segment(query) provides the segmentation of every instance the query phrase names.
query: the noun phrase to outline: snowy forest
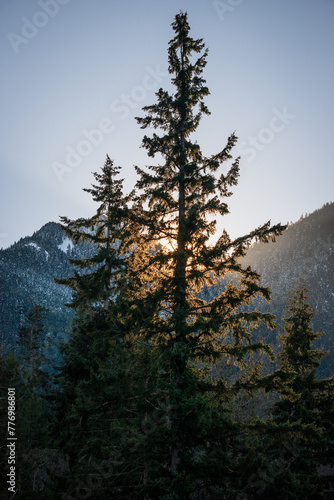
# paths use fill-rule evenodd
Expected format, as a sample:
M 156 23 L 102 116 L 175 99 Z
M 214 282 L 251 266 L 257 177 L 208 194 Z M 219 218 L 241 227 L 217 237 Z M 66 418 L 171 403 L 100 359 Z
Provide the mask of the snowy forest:
M 226 231 L 218 230 L 229 211 L 228 200 L 238 182 L 240 158 L 233 155 L 238 139 L 233 131 L 220 151 L 207 158 L 192 137 L 204 115 L 211 114 L 204 101 L 209 92 L 203 75 L 209 54 L 202 39 L 192 39 L 187 13 L 178 13 L 172 25 L 174 33 L 167 50 L 172 92 L 160 88 L 154 104 L 144 107 L 136 120 L 144 133 L 142 145 L 152 163 L 145 168 L 136 167 L 137 181 L 132 193 L 124 193 L 122 170 L 107 153 L 104 164 L 96 169 L 92 186 L 83 189 L 96 203 L 96 212 L 89 218 L 70 219 L 62 215 L 60 224 L 49 223 L 31 238 L 26 238 L 0 253 L 0 277 L 2 290 L 14 289 L 0 295 L 2 342 L 0 365 L 2 411 L 0 424 L 3 437 L 8 432 L 7 389 L 16 388 L 15 428 L 17 437 L 14 469 L 9 469 L 9 447 L 1 446 L 1 468 L 8 472 L 1 476 L 1 498 L 39 499 L 248 500 L 330 499 L 334 497 L 334 456 L 333 301 L 333 258 L 334 207 L 332 203 L 290 225 L 264 223 L 247 234 L 232 240 Z M 13 471 L 15 486 L 11 491 L 9 471 Z M 28 261 L 30 266 L 21 270 L 21 264 Z

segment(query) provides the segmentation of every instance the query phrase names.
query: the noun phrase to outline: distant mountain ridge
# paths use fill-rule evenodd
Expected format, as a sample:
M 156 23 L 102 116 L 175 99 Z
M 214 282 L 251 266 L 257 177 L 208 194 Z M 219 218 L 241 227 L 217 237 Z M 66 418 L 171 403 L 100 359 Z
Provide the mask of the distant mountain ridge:
M 264 244 L 259 243 L 252 246 L 244 259 L 244 265 L 250 265 L 261 274 L 261 282 L 271 287 L 272 293 L 271 303 L 258 299 L 253 304 L 261 310 L 273 312 L 277 317 L 277 326 L 281 323 L 282 314 L 287 302 L 288 293 L 300 279 L 304 279 L 310 291 L 311 306 L 319 311 L 313 321 L 314 328 L 324 332 L 321 344 L 332 352 L 323 362 L 322 371 L 325 376 L 334 374 L 334 203 L 328 203 L 318 210 L 289 225 L 288 229 L 273 243 Z M 24 321 L 24 315 L 29 309 L 31 300 L 49 309 L 46 324 L 49 338 L 55 341 L 64 339 L 73 314 L 71 310 L 64 305 L 71 300 L 71 292 L 67 287 L 56 284 L 53 277 L 65 278 L 72 274 L 73 268 L 68 261 L 68 257 L 79 258 L 89 257 L 95 249 L 89 244 L 74 245 L 67 237 L 59 224 L 50 221 L 31 236 L 23 238 L 9 248 L 0 250 L 0 339 L 5 351 L 14 349 L 16 333 Z M 265 339 L 274 343 L 277 332 L 267 333 Z
M 68 261 L 68 257 L 83 258 L 93 251 L 86 243 L 74 246 L 72 241 L 66 236 L 60 225 L 54 222 L 49 222 L 31 236 L 23 238 L 9 248 L 0 250 L 0 338 L 5 352 L 12 349 L 15 345 L 15 337 L 19 328 L 24 324 L 25 313 L 31 308 L 30 300 L 41 305 L 49 310 L 46 316 L 46 328 L 51 339 L 63 340 L 67 328 L 73 313 L 64 305 L 71 300 L 71 292 L 67 287 L 59 285 L 54 282 L 54 277 L 65 278 L 72 274 L 73 268 Z

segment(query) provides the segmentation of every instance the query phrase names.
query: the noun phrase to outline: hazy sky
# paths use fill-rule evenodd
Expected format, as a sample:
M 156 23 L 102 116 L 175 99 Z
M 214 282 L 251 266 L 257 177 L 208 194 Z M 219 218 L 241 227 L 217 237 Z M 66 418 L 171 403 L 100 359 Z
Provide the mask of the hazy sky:
M 60 214 L 72 218 L 91 216 L 96 208 L 88 193 L 81 191 L 94 181 L 92 174 L 103 166 L 106 154 L 122 167 L 126 191 L 132 188 L 136 179 L 133 164 L 143 166 L 151 161 L 140 147 L 143 134 L 133 116 L 143 115 L 141 107 L 155 102 L 155 92 L 161 87 L 168 87 L 167 50 L 173 31 L 170 25 L 179 10 L 187 11 L 193 37 L 202 37 L 209 49 L 208 63 L 204 73 L 211 94 L 206 101 L 212 115 L 203 119 L 195 137 L 207 156 L 216 153 L 223 148 L 230 133 L 235 131 L 240 140 L 234 154 L 241 155 L 241 177 L 230 201 L 231 215 L 227 216 L 224 224 L 231 235 L 237 237 L 271 219 L 272 223 L 294 221 L 303 213 L 310 212 L 333 200 L 334 84 L 333 50 L 334 46 L 334 0 L 141 0 L 0 0 L 0 38 L 2 101 L 0 118 L 1 136 L 0 162 L 1 176 L 0 247 L 6 247 L 24 236 L 31 234 L 49 221 L 59 221 Z

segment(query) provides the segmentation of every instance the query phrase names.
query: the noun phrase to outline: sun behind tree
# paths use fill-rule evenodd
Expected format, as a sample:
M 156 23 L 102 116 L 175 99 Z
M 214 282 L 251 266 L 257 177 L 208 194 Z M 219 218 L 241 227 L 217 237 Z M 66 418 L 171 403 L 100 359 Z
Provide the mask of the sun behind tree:
M 135 223 L 138 246 L 133 255 L 130 269 L 128 302 L 129 320 L 133 335 L 160 350 L 161 389 L 164 395 L 159 404 L 168 410 L 164 448 L 165 464 L 151 474 L 180 497 L 187 498 L 202 478 L 204 485 L 208 464 L 216 464 L 217 470 L 211 472 L 219 483 L 229 467 L 226 455 L 226 436 L 222 430 L 228 418 L 220 405 L 234 389 L 226 387 L 226 381 L 208 381 L 207 372 L 198 371 L 200 364 L 208 370 L 211 362 L 221 359 L 242 364 L 246 354 L 261 349 L 271 352 L 267 345 L 252 343 L 251 330 L 263 321 L 270 328 L 274 327 L 273 315 L 245 309 L 258 293 L 269 300 L 270 291 L 259 284 L 259 275 L 250 268 L 243 269 L 239 261 L 254 240 L 267 241 L 282 233 L 284 227 L 279 224 L 272 227 L 269 222 L 232 242 L 225 230 L 213 245 L 211 236 L 216 234 L 215 216 L 223 216 L 230 213 L 225 199 L 232 195 L 230 188 L 237 184 L 239 173 L 239 158 L 233 159 L 232 150 L 238 139 L 233 132 L 223 150 L 209 157 L 204 156 L 199 145 L 191 140 L 191 135 L 198 127 L 203 114 L 210 114 L 203 100 L 210 93 L 201 75 L 206 65 L 207 52 L 202 39 L 191 38 L 187 14 L 180 12 L 172 25 L 175 35 L 169 44 L 168 58 L 174 93 L 160 89 L 156 94 L 158 103 L 142 108 L 147 116 L 136 118 L 142 128 L 160 129 L 160 135 L 144 136 L 142 145 L 150 157 L 158 156 L 163 162 L 145 169 L 135 167 L 138 174 Z M 224 278 L 230 273 L 234 276 L 219 295 L 208 302 L 200 298 L 200 290 Z M 221 173 L 221 165 L 225 162 L 231 164 L 228 173 Z M 222 456 L 217 449 L 217 442 L 221 444 Z M 152 452 L 151 460 L 157 462 Z

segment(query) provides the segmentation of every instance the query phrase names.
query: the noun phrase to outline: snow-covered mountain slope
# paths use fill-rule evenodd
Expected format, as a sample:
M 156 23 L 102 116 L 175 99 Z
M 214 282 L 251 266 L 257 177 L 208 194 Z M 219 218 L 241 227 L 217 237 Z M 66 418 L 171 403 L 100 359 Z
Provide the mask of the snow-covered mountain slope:
M 31 236 L 23 238 L 9 248 L 0 251 L 0 333 L 4 350 L 12 350 L 15 345 L 15 335 L 24 322 L 25 314 L 30 308 L 30 300 L 43 306 L 49 310 L 46 317 L 46 328 L 53 338 L 63 339 L 66 335 L 66 330 L 73 313 L 64 305 L 71 300 L 71 292 L 67 287 L 59 285 L 54 282 L 54 277 L 61 278 L 67 277 L 73 272 L 73 268 L 68 261 L 68 257 L 79 258 L 86 257 L 92 250 L 87 244 L 74 246 L 72 241 L 67 237 L 59 224 L 52 222 L 45 225 Z

